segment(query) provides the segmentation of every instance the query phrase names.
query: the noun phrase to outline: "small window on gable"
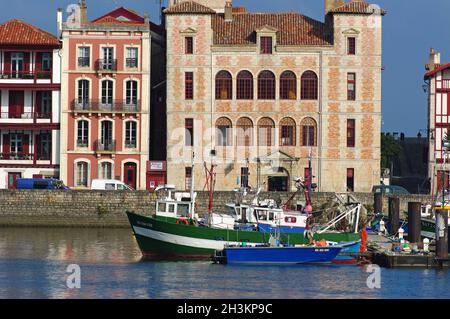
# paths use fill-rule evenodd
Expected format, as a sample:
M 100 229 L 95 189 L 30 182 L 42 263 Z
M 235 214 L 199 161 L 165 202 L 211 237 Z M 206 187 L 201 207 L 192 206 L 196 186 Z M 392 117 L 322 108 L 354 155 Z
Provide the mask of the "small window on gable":
M 270 36 L 262 36 L 260 39 L 260 45 L 261 45 L 260 49 L 260 53 L 263 54 L 272 54 L 273 52 L 273 38 Z
M 356 38 L 354 37 L 348 37 L 347 40 L 347 54 L 350 55 L 355 55 L 356 53 Z

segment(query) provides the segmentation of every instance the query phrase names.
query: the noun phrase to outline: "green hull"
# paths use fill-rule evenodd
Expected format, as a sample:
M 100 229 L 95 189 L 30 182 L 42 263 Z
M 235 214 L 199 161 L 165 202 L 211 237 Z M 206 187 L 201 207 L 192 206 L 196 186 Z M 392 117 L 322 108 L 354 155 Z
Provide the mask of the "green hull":
M 270 237 L 270 233 L 266 233 L 253 231 L 241 231 L 200 227 L 192 225 L 177 224 L 171 221 L 164 221 L 158 218 L 147 217 L 133 213 L 127 212 L 128 217 L 140 249 L 145 257 L 149 258 L 168 259 L 177 258 L 188 259 L 208 259 L 213 255 L 215 251 L 223 249 L 224 245 L 228 243 L 252 243 L 257 244 L 268 243 Z M 351 233 L 326 233 L 314 235 L 315 240 L 319 240 L 324 239 L 329 241 L 342 242 L 350 242 L 359 240 L 359 234 Z M 281 234 L 281 242 L 289 244 L 305 244 L 307 241 L 302 233 L 289 234 Z

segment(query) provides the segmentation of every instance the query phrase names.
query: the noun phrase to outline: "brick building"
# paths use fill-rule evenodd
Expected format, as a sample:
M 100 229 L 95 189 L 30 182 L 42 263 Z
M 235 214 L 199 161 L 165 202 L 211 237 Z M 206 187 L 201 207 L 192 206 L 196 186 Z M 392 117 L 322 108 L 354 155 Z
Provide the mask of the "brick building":
M 85 1 L 80 1 L 79 17 L 72 23 L 62 23 L 62 12 L 59 13 L 60 32 L 63 45 L 62 72 L 62 91 L 61 178 L 69 187 L 82 188 L 89 187 L 93 178 L 120 180 L 135 189 L 146 189 L 147 163 L 149 159 L 150 105 L 151 80 L 150 76 L 151 56 L 151 25 L 147 18 L 141 17 L 133 11 L 122 7 L 91 21 L 87 20 L 87 7 Z
M 293 189 L 293 178 L 308 174 L 308 157 L 312 158 L 313 180 L 321 191 L 370 191 L 373 184 L 378 184 L 380 175 L 381 91 L 382 48 L 382 18 L 384 11 L 361 0 L 325 0 L 325 22 L 315 20 L 298 13 L 252 13 L 225 0 L 199 0 L 195 1 L 171 0 L 170 5 L 165 11 L 165 22 L 167 37 L 167 159 L 168 182 L 188 189 L 194 173 L 196 189 L 203 189 L 205 182 L 203 163 L 216 164 L 216 190 L 229 190 L 242 185 L 261 186 L 264 190 L 285 191 Z M 195 153 L 196 166 L 191 170 L 192 153 Z
M 17 20 L 11 20 L 0 25 L 0 188 L 15 188 L 17 178 L 48 177 L 59 177 L 59 172 L 60 92 L 60 43 L 56 37 L 23 21 Z

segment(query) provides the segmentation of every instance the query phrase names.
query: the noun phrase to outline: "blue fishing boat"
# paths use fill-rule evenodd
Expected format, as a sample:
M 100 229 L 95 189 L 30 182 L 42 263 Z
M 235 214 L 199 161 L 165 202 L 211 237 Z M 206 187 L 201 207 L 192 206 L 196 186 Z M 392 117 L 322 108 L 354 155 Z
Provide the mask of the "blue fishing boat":
M 287 245 L 275 246 L 257 245 L 255 246 L 231 246 L 227 247 L 216 255 L 215 261 L 228 264 L 293 264 L 316 263 L 330 263 L 335 259 L 342 249 L 340 245 L 319 247 L 317 246 L 305 246 Z

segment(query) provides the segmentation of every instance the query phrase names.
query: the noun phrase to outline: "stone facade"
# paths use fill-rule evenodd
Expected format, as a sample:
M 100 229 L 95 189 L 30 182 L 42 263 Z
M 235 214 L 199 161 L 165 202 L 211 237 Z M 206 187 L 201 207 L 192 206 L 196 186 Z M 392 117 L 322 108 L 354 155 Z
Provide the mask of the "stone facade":
M 181 12 L 176 14 L 176 7 L 169 7 L 170 13 L 166 17 L 167 43 L 167 84 L 168 88 L 167 107 L 168 138 L 167 142 L 168 182 L 183 188 L 187 183 L 185 171 L 190 165 L 194 151 L 197 164 L 194 169 L 195 189 L 203 189 L 205 177 L 203 163 L 216 164 L 216 190 L 230 190 L 240 185 L 242 168 L 249 168 L 249 184 L 254 187 L 258 185 L 269 191 L 272 179 L 283 177 L 289 191 L 294 189 L 292 178 L 303 176 L 311 158 L 314 180 L 320 191 L 347 191 L 347 168 L 354 168 L 354 191 L 361 192 L 371 191 L 372 186 L 379 183 L 380 169 L 382 35 L 382 14 L 340 13 L 327 13 L 326 23 L 315 21 L 323 30 L 323 43 L 319 45 L 310 45 L 279 43 L 281 37 L 276 26 L 264 24 L 252 31 L 250 44 L 222 45 L 218 39 L 221 35 L 215 28 L 222 15 L 200 12 Z M 265 70 L 272 72 L 276 78 L 275 100 L 258 99 L 258 75 Z M 237 78 L 238 73 L 245 70 L 253 75 L 253 100 L 240 100 L 236 98 Z M 227 100 L 216 99 L 215 77 L 221 71 L 228 71 L 232 77 L 233 97 Z M 301 77 L 306 71 L 313 71 L 318 77 L 318 98 L 311 100 L 300 99 L 302 86 Z M 280 76 L 285 71 L 292 71 L 296 76 L 296 99 L 280 99 Z M 238 120 L 242 118 L 250 118 L 253 143 L 249 146 L 238 146 Z M 291 146 L 281 146 L 281 121 L 287 117 L 295 122 L 294 135 L 295 143 Z M 218 145 L 216 122 L 223 117 L 232 123 L 230 142 L 227 146 Z M 304 120 L 315 124 L 315 142 L 312 147 L 302 146 Z M 259 135 L 267 133 L 267 126 L 258 129 L 258 124 L 268 120 L 274 124 L 270 129 L 273 142 L 268 146 L 259 145 Z M 347 76 L 349 72 L 356 74 L 356 101 L 347 101 Z M 194 76 L 194 99 L 185 100 L 185 72 L 192 72 Z M 194 146 L 185 146 L 185 122 L 187 118 L 193 119 Z M 355 147 L 347 147 L 347 119 L 355 120 Z M 270 36 L 273 40 L 273 54 L 260 54 L 260 38 Z M 356 37 L 356 55 L 347 55 L 347 37 Z M 185 37 L 194 38 L 194 54 L 185 54 Z M 233 11 L 232 19 L 244 19 L 241 7 L 238 13 Z M 253 19 L 254 15 L 248 13 L 248 19 Z M 215 150 L 215 156 L 211 157 L 211 150 Z M 229 41 L 225 34 L 223 41 Z

